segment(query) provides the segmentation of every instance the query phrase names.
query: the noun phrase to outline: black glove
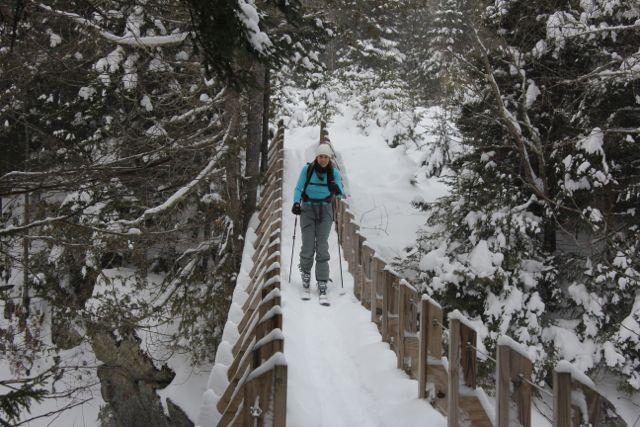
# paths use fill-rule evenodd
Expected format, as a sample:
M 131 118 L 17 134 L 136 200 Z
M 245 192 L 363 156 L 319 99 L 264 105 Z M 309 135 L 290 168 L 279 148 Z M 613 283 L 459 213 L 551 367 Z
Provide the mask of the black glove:
M 328 182 L 328 188 L 331 194 L 337 195 L 341 194 L 341 192 L 338 186 L 335 182 L 336 181 L 332 181 Z
M 301 213 L 301 208 L 300 203 L 294 203 L 292 208 L 291 211 L 294 215 L 300 215 Z

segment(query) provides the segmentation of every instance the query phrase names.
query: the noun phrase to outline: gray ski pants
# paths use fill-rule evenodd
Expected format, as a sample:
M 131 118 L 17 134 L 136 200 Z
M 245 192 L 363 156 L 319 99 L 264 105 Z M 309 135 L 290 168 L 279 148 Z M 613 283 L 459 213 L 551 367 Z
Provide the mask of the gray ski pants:
M 330 258 L 328 242 L 328 238 L 331 230 L 333 220 L 332 207 L 330 204 L 302 204 L 301 214 L 300 218 L 302 239 L 299 267 L 302 272 L 310 272 L 313 265 L 314 252 L 316 257 L 315 276 L 317 281 L 328 281 L 330 272 L 328 263 Z

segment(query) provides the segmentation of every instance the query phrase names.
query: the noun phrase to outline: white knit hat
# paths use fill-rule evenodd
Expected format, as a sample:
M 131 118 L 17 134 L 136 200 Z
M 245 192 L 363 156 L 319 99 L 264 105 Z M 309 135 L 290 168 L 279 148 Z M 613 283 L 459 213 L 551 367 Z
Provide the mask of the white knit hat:
M 315 156 L 325 155 L 331 157 L 333 157 L 333 153 L 331 147 L 326 143 L 323 143 L 319 144 L 316 150 Z

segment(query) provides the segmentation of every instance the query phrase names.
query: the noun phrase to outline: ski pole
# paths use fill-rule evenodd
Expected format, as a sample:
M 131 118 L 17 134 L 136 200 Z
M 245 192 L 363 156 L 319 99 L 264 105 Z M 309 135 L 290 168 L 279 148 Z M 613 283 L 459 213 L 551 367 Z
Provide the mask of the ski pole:
M 295 215 L 295 221 L 293 239 L 291 255 L 290 260 L 289 282 L 290 284 L 291 280 L 292 268 L 294 252 L 296 235 L 298 219 L 298 215 Z
M 338 241 L 339 262 L 340 272 L 341 284 L 341 288 L 344 288 L 344 284 L 343 277 L 341 259 L 341 240 L 337 215 L 337 210 L 336 205 L 337 203 L 335 198 L 333 199 L 332 208 L 333 206 L 334 219 Z

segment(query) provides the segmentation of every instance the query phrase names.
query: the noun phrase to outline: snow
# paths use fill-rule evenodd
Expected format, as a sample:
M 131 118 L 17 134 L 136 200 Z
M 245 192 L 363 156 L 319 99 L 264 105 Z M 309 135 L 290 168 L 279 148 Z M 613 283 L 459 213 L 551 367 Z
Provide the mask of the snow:
M 604 155 L 603 147 L 604 141 L 604 135 L 603 131 L 599 128 L 594 128 L 588 136 L 580 140 L 576 147 L 590 154 L 598 153 L 599 154 Z
M 259 52 L 264 54 L 268 48 L 272 47 L 272 43 L 267 34 L 261 31 L 259 27 L 259 15 L 254 5 L 246 0 L 238 0 L 241 12 L 238 13 L 238 17 L 247 30 L 249 41 L 253 48 Z
M 85 100 L 91 99 L 96 92 L 95 88 L 89 87 L 81 87 L 78 93 L 79 97 Z
M 574 331 L 560 326 L 551 326 L 543 330 L 543 340 L 548 341 L 553 339 L 555 347 L 558 349 L 558 357 L 571 361 L 583 372 L 585 372 L 593 368 L 599 359 L 599 357 L 596 344 L 590 339 L 581 340 Z
M 436 307 L 441 309 L 442 308 L 440 304 L 434 300 L 429 296 L 427 294 L 423 294 L 421 299 L 423 300 L 421 301 L 428 301 L 428 302 Z
M 566 360 L 560 360 L 556 365 L 554 369 L 556 372 L 563 373 L 570 373 L 573 379 L 590 388 L 594 390 L 597 390 L 595 385 L 593 381 L 579 369 L 570 362 Z
M 492 255 L 485 240 L 480 240 L 476 246 L 475 246 L 470 255 L 470 266 L 479 277 L 490 277 L 495 271 L 492 262 Z
M 390 128 L 380 128 L 372 121 L 363 132 L 359 131 L 355 118 L 357 112 L 353 107 L 342 106 L 342 115 L 335 117 L 334 122 L 327 125 L 332 144 L 338 153 L 338 160 L 344 168 L 349 206 L 361 231 L 380 259 L 389 260 L 402 255 L 402 250 L 415 242 L 416 232 L 424 223 L 424 213 L 413 207 L 412 202 L 417 194 L 421 195 L 425 202 L 431 202 L 448 192 L 448 187 L 437 178 L 427 178 L 422 174 L 417 175 L 424 152 L 411 147 L 400 146 L 390 149 L 384 136 L 398 131 Z M 318 141 L 318 128 L 308 127 L 291 130 L 293 140 Z M 313 144 L 309 144 L 306 149 L 301 148 L 299 155 L 309 162 L 313 157 Z
M 147 112 L 153 111 L 153 106 L 151 101 L 148 95 L 145 94 L 142 99 L 141 98 L 140 104 Z
M 61 36 L 55 33 L 50 29 L 47 29 L 47 34 L 49 35 L 50 41 L 50 47 L 53 48 L 57 46 L 62 43 L 62 39 Z
M 282 352 L 277 352 L 266 361 L 251 372 L 246 378 L 246 382 L 249 382 L 258 377 L 262 375 L 272 369 L 276 366 L 286 366 L 287 364 L 285 356 Z
M 529 84 L 527 88 L 525 103 L 525 107 L 529 108 L 533 105 L 537 98 L 541 93 L 540 89 L 537 86 L 533 80 L 529 80 L 528 82 Z
M 527 347 L 522 344 L 515 341 L 507 335 L 503 335 L 498 338 L 497 345 L 500 346 L 506 346 L 517 353 L 526 358 L 530 360 L 536 359 L 530 353 Z
M 282 340 L 284 340 L 284 336 L 282 332 L 279 328 L 276 328 L 264 337 L 255 343 L 252 350 L 256 350 L 269 343 L 273 341 Z

